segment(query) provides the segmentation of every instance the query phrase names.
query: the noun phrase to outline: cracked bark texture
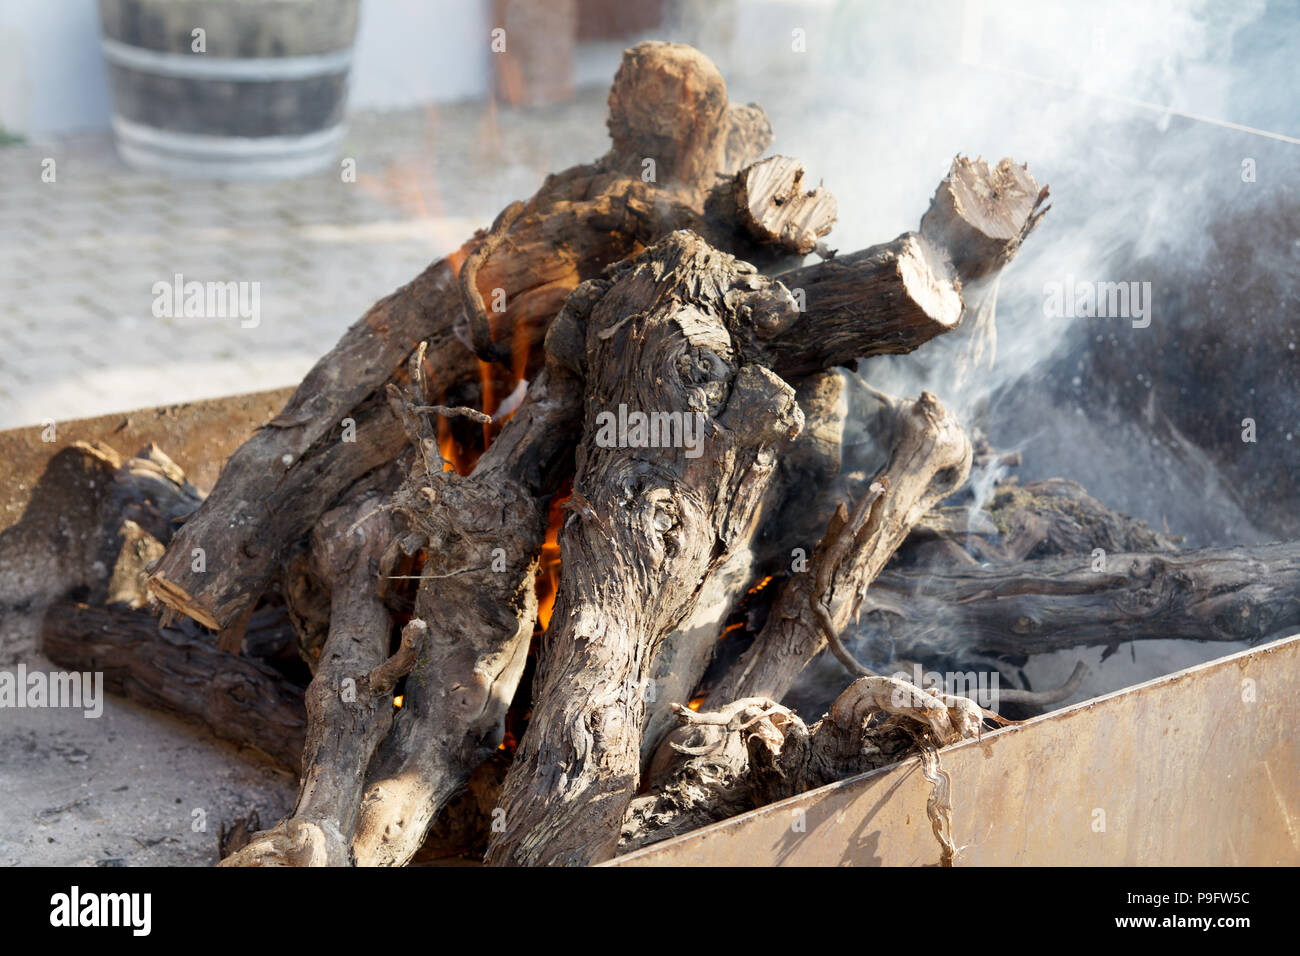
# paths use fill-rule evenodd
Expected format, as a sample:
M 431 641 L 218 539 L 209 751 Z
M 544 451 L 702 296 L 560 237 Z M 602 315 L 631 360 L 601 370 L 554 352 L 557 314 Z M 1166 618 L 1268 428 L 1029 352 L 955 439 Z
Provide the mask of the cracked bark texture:
M 892 423 L 886 443 L 891 455 L 870 484 L 882 490 L 877 496 L 860 498 L 851 523 L 847 509 L 841 504 L 806 567 L 786 580 L 761 632 L 711 690 L 701 709 L 716 710 L 736 700 L 757 697 L 780 700 L 806 666 L 828 645 L 816 604 L 823 606 L 838 634 L 842 633 L 862 602 L 870 585 L 917 523 L 933 506 L 964 484 L 970 468 L 971 446 L 956 419 L 927 392 L 920 399 L 895 402 L 880 413 Z M 681 743 L 682 733 L 676 730 L 666 737 L 650 765 L 652 786 L 664 786 L 684 761 L 674 745 Z
M 564 571 L 550 628 L 544 638 L 530 722 L 503 788 L 504 831 L 493 835 L 486 861 L 497 864 L 588 864 L 613 855 L 622 816 L 639 780 L 641 730 L 645 714 L 644 690 L 658 645 L 691 614 L 707 577 L 725 564 L 737 542 L 748 541 L 774 463 L 774 446 L 795 437 L 803 422 L 792 388 L 762 366 L 746 363 L 743 343 L 753 332 L 754 310 L 744 307 L 766 301 L 771 292 L 752 270 L 688 233 L 677 233 L 614 270 L 611 284 L 592 311 L 585 328 L 583 438 L 578 447 L 571 511 L 559 535 Z M 618 417 L 620 406 L 629 412 L 676 413 L 700 431 L 697 446 L 681 431 L 669 447 L 635 447 L 650 436 L 626 433 L 628 448 L 602 430 L 606 412 Z
M 530 386 L 525 401 L 468 475 L 417 470 L 403 490 L 401 509 L 427 552 L 413 615 L 428 626 L 428 637 L 406 685 L 404 704 L 368 775 L 354 846 L 357 865 L 403 865 L 416 853 L 437 813 L 501 743 L 504 717 L 522 675 L 538 611 L 534 584 L 538 554 L 545 536 L 548 504 L 570 466 L 582 408 L 580 381 L 553 360 Z M 574 312 L 582 295 L 566 306 L 565 320 L 581 321 Z
M 679 749 L 687 757 L 665 784 L 633 801 L 621 832 L 620 854 L 840 780 L 893 764 L 919 752 L 922 746 L 941 746 L 978 735 L 982 725 L 980 709 L 965 697 L 931 693 L 899 679 L 874 676 L 856 679 L 834 700 L 825 716 L 811 725 L 769 697 L 750 697 L 727 703 L 715 711 L 676 709 L 684 731 Z
M 726 566 L 710 577 L 691 618 L 663 644 L 652 669 L 653 693 L 648 698 L 648 714 L 642 738 L 643 771 L 663 739 L 679 723 L 672 706 L 690 700 L 712 660 L 726 620 L 752 586 L 761 569 L 774 564 L 788 565 L 792 541 L 802 544 L 816 540 L 825 526 L 825 517 L 817 507 L 809 507 L 809 494 L 822 495 L 824 486 L 833 482 L 840 472 L 843 433 L 848 408 L 844 396 L 844 379 L 838 371 L 829 371 L 806 378 L 796 389 L 796 398 L 805 420 L 802 431 L 778 462 L 778 471 L 769 486 L 756 532 L 743 548 L 738 546 Z
M 248 844 L 222 862 L 222 866 L 343 866 L 352 863 L 352 836 L 361 800 L 363 775 L 375 749 L 390 727 L 393 710 L 393 681 L 385 668 L 393 622 L 377 588 L 378 563 L 393 537 L 392 516 L 379 508 L 383 494 L 362 496 L 326 513 L 313 536 L 313 553 L 330 592 L 330 627 L 306 699 L 308 726 L 297 800 L 291 815 L 271 829 L 254 835 Z M 422 621 L 407 625 L 397 659 L 408 667 L 424 629 Z
M 150 578 L 150 589 L 166 604 L 221 632 L 221 645 L 236 649 L 247 617 L 288 550 L 354 481 L 393 459 L 406 447 L 402 426 L 384 401 L 385 385 L 402 381 L 403 363 L 420 342 L 427 342 L 431 361 L 428 386 L 434 396 L 474 393 L 482 405 L 479 363 L 471 347 L 468 321 L 458 281 L 460 266 L 482 241 L 482 232 L 454 254 L 436 262 L 408 284 L 375 304 L 309 372 L 285 408 L 232 455 L 208 499 L 189 521 Z M 677 44 L 643 43 L 627 51 L 609 96 L 611 149 L 602 159 L 550 176 L 509 227 L 499 249 L 476 273 L 479 293 L 489 299 L 497 288 L 505 292 L 506 311 L 496 318 L 495 341 L 523 357 L 543 341 L 547 327 L 571 290 L 612 263 L 678 228 L 689 227 L 727 248 L 758 258 L 788 256 L 790 250 L 762 244 L 771 236 L 752 236 L 738 220 L 730 177 L 760 155 L 770 142 L 771 129 L 758 108 L 728 104 L 725 84 L 713 64 L 696 50 Z M 190 568 L 190 551 L 205 548 L 208 571 L 199 575 Z M 342 441 L 348 419 L 355 423 L 355 442 Z M 652 181 L 642 179 L 647 158 L 655 162 Z M 524 366 L 524 378 L 537 371 Z

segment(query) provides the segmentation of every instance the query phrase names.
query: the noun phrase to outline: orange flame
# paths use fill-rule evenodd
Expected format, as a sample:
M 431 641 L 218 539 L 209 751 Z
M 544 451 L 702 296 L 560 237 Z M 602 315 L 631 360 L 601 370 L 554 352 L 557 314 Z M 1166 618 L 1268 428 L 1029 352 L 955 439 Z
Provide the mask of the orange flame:
M 481 360 L 477 360 L 479 371 L 482 394 L 481 395 L 481 410 L 489 415 L 495 415 L 497 405 L 495 397 L 492 365 Z M 495 436 L 492 423 L 484 422 L 483 427 L 483 435 L 485 448 Z
M 527 374 L 527 369 L 532 346 L 527 322 L 523 321 L 522 315 L 516 319 L 513 330 L 511 346 L 512 364 L 512 374 L 516 382 L 524 379 Z
M 536 589 L 538 600 L 538 622 L 543 630 L 548 629 L 558 591 L 561 560 L 561 551 L 558 541 L 558 535 L 564 518 L 563 505 L 570 495 L 566 494 L 553 499 L 548 514 L 548 526 L 544 542 L 541 549 Z
M 478 453 L 470 454 L 455 440 L 450 423 L 446 418 L 439 417 L 437 427 L 439 449 L 443 459 L 443 472 L 454 471 L 461 475 L 467 475 L 471 472 L 478 457 Z

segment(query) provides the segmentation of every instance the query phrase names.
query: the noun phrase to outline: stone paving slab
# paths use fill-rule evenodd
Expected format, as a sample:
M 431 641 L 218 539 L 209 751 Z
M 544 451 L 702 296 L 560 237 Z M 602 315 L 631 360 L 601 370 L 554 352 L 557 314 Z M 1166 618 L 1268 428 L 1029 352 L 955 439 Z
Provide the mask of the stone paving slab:
M 0 429 L 295 383 L 373 302 L 409 280 L 493 218 L 503 205 L 534 192 L 548 172 L 597 157 L 606 149 L 603 94 L 594 90 L 559 108 L 502 111 L 482 102 L 353 116 L 341 155 L 355 160 L 356 182 L 345 182 L 341 170 L 279 183 L 227 183 L 165 179 L 135 172 L 121 164 L 108 134 L 85 134 L 0 147 Z M 154 315 L 155 283 L 172 283 L 178 273 L 187 281 L 257 284 L 259 320 L 255 327 L 239 318 L 187 318 Z M 41 181 L 44 160 L 54 159 L 54 182 Z

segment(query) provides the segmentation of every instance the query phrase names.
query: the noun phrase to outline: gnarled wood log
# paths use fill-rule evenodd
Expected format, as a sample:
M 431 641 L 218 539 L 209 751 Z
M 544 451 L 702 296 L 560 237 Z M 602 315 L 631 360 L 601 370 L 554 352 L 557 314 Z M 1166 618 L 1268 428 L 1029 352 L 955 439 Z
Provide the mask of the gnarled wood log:
M 806 568 L 787 579 L 758 637 L 713 687 L 701 708 L 715 711 L 735 700 L 753 697 L 781 699 L 805 667 L 826 647 L 828 634 L 843 632 L 867 590 L 913 527 L 934 505 L 961 486 L 970 470 L 971 448 L 958 422 L 927 392 L 916 401 L 891 402 L 882 413 L 892 418 L 889 459 L 872 481 L 871 488 L 856 504 L 852 521 L 842 503 Z M 682 736 L 675 731 L 666 738 L 649 766 L 652 786 L 664 787 L 683 763 L 675 748 Z
M 778 558 L 788 565 L 790 540 L 805 544 L 821 533 L 825 519 L 807 502 L 811 492 L 834 480 L 840 471 L 843 433 L 847 411 L 842 374 L 830 371 L 807 378 L 796 390 L 796 398 L 804 417 L 804 428 L 778 462 L 755 534 L 745 547 L 737 546 L 730 562 L 708 578 L 694 614 L 661 647 L 653 665 L 651 691 L 647 698 L 648 712 L 642 738 L 643 770 L 666 734 L 679 724 L 672 706 L 691 699 L 712 659 L 727 618 L 754 583 L 757 568 Z M 808 515 L 820 525 L 813 531 L 807 523 Z M 763 529 L 774 533 L 766 540 L 759 540 Z
M 796 574 L 787 581 L 763 631 L 711 693 L 704 706 L 711 708 L 739 698 L 760 696 L 780 699 L 803 668 L 826 646 L 826 632 L 817 605 L 822 605 L 838 634 L 856 612 L 868 587 L 913 527 L 929 509 L 963 484 L 969 471 L 971 448 L 958 422 L 927 392 L 919 399 L 898 402 L 893 411 L 895 423 L 890 459 L 872 482 L 874 490 L 857 503 L 852 521 L 843 505 L 832 520 L 822 544 L 812 556 L 807 572 Z
M 796 435 L 803 422 L 791 388 L 763 367 L 745 363 L 745 342 L 754 338 L 755 306 L 765 307 L 773 292 L 747 267 L 718 252 L 692 234 L 677 233 L 614 270 L 612 284 L 593 308 L 585 328 L 585 415 L 569 516 L 560 534 L 563 569 L 554 615 L 544 637 L 532 715 L 503 788 L 504 832 L 493 834 L 486 860 L 499 864 L 586 864 L 613 854 L 620 822 L 638 778 L 645 688 L 657 646 L 692 612 L 704 580 L 727 561 L 736 542 L 747 540 L 773 466 L 773 446 Z
M 895 678 L 865 677 L 854 681 L 837 697 L 824 717 L 809 727 L 796 713 L 768 698 L 754 697 L 731 702 L 715 711 L 692 712 L 679 706 L 676 714 L 686 729 L 678 748 L 687 758 L 663 786 L 632 801 L 621 835 L 619 852 L 626 852 L 842 779 L 893 764 L 919 752 L 979 735 L 983 718 L 978 706 L 964 697 L 932 693 Z M 878 715 L 889 715 L 882 721 L 870 720 Z
M 331 597 L 329 632 L 306 697 L 308 727 L 297 800 L 291 815 L 271 829 L 254 835 L 249 843 L 221 863 L 226 866 L 340 866 L 352 863 L 352 836 L 361 799 L 365 769 L 392 722 L 394 683 L 412 667 L 426 627 L 419 619 L 405 626 L 399 651 L 389 659 L 388 651 L 393 621 L 379 597 L 376 578 L 379 559 L 391 542 L 393 533 L 390 515 L 379 508 L 381 495 L 361 496 L 327 513 L 313 534 L 313 549 Z
M 1047 558 L 992 567 L 962 566 L 886 572 L 875 583 L 859 629 L 873 641 L 892 642 L 896 655 L 907 658 L 954 651 L 957 634 L 962 652 L 1020 659 L 1027 655 L 1086 646 L 1114 648 L 1127 641 L 1172 638 L 1207 641 L 1257 641 L 1300 626 L 1300 543 L 1284 542 L 1253 548 L 1199 549 L 1170 554 L 1106 554 L 1103 570 L 1095 570 L 1092 554 Z
M 538 611 L 534 585 L 538 553 L 545 535 L 548 502 L 570 467 L 582 410 L 580 382 L 558 362 L 552 361 L 531 384 L 523 404 L 467 476 L 418 467 L 399 496 L 400 507 L 429 552 L 416 598 L 415 619 L 427 623 L 428 640 L 407 683 L 403 706 L 370 771 L 353 847 L 358 865 L 402 865 L 418 850 L 436 813 L 501 742 L 503 719 L 520 680 Z M 581 322 L 581 291 L 572 297 L 559 322 Z
M 385 385 L 397 377 L 410 352 L 423 340 L 434 360 L 428 370 L 428 390 L 437 397 L 475 389 L 481 375 L 473 347 L 482 336 L 467 313 L 459 280 L 462 262 L 474 256 L 486 236 L 480 235 L 372 308 L 310 372 L 282 412 L 232 455 L 210 497 L 185 526 L 150 578 L 150 588 L 168 605 L 221 632 L 223 647 L 237 647 L 242 625 L 286 552 L 352 482 L 393 458 L 406 446 L 401 426 L 385 403 Z M 736 221 L 731 181 L 715 182 L 756 158 L 770 141 L 770 129 L 756 108 L 728 106 L 723 79 L 708 60 L 692 48 L 670 44 L 642 44 L 627 52 L 610 94 L 611 151 L 599 161 L 550 176 L 536 195 L 511 214 L 492 239 L 496 253 L 472 269 L 480 295 L 503 291 L 507 310 L 498 318 L 496 338 L 524 357 L 539 342 L 569 291 L 607 265 L 676 228 L 689 227 L 738 252 L 762 256 L 761 245 L 770 236 L 751 236 Z M 192 571 L 190 553 L 203 548 L 208 571 Z
M 51 604 L 41 626 L 42 651 L 55 663 L 70 670 L 103 672 L 106 691 L 200 725 L 219 739 L 257 749 L 294 773 L 300 768 L 306 723 L 303 689 L 260 660 L 219 652 L 194 623 L 182 622 L 175 627 L 161 627 L 154 615 L 125 606 L 98 607 L 71 600 Z M 250 625 L 250 635 L 267 626 L 285 630 L 289 625 L 277 612 L 260 619 L 260 611 Z

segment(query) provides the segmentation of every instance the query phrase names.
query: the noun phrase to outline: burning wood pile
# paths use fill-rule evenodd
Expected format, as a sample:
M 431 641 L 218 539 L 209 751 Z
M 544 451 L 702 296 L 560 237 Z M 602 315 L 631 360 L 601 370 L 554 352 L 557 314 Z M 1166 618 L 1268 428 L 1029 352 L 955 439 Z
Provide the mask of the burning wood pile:
M 764 154 L 772 134 L 761 108 L 729 103 L 718 70 L 690 47 L 645 43 L 627 52 L 609 97 L 610 150 L 601 160 L 551 175 L 536 194 L 371 309 L 308 374 L 286 407 L 233 454 L 205 500 L 158 448 L 125 461 L 105 446 L 82 446 L 87 469 L 111 483 L 102 520 L 102 588 L 52 607 L 42 630 L 46 654 L 66 666 L 104 671 L 109 689 L 193 720 L 302 772 L 298 800 L 289 818 L 227 846 L 226 865 L 395 865 L 472 847 L 491 864 L 587 864 L 862 771 L 918 755 L 935 790 L 930 820 L 950 861 L 939 747 L 977 732 L 996 715 L 969 699 L 884 676 L 852 655 L 840 636 L 860 616 L 878 628 L 896 663 L 934 660 L 938 625 L 970 630 L 969 653 L 1013 664 L 1032 652 L 1155 636 L 1172 620 L 1207 640 L 1263 634 L 1267 588 L 1295 591 L 1294 548 L 1261 577 L 1246 554 L 1178 554 L 1176 542 L 1110 510 L 1067 481 L 1002 486 L 986 511 L 961 503 L 972 463 L 998 458 L 930 394 L 894 399 L 847 373 L 865 356 L 907 353 L 950 331 L 968 356 L 991 327 L 998 275 L 1042 218 L 1046 194 L 1022 165 L 956 159 L 915 231 L 859 252 L 831 254 L 825 243 L 837 210 L 825 188 L 806 190 L 797 160 Z M 844 691 L 814 723 L 780 703 L 802 671 L 827 647 L 845 666 Z M 1001 692 L 1022 713 L 1065 698 L 1078 684 L 1079 672 L 1063 689 Z M 876 459 L 850 462 L 843 437 L 849 418 L 866 424 Z M 1098 547 L 1108 552 L 1112 574 L 1092 574 L 1078 559 Z M 306 688 L 288 676 L 299 658 L 312 672 Z

